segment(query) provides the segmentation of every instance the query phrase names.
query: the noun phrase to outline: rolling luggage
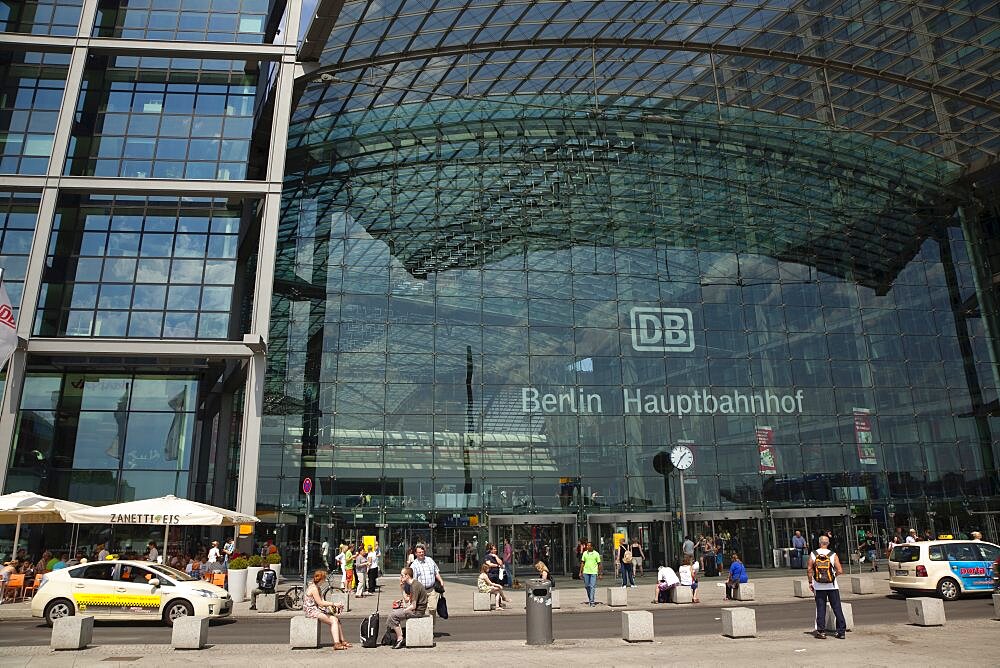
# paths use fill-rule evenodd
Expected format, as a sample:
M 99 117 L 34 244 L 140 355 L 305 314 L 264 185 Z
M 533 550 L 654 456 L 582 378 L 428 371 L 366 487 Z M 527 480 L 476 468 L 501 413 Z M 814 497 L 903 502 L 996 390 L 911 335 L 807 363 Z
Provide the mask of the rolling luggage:
M 377 598 L 376 607 L 375 611 L 366 618 L 362 620 L 360 630 L 360 638 L 361 646 L 365 648 L 376 648 L 379 644 L 380 613 L 378 611 L 378 604 L 379 598 Z
M 790 568 L 795 569 L 802 569 L 802 556 L 800 552 L 796 550 L 793 550 L 790 555 Z

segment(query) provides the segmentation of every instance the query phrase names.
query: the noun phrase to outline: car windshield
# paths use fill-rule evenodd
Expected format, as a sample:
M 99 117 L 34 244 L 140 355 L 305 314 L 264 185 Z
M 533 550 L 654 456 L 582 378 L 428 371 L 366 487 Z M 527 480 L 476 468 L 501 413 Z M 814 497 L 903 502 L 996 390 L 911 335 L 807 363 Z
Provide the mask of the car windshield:
M 159 564 L 149 564 L 149 568 L 169 576 L 175 580 L 188 582 L 193 581 L 198 581 L 199 579 L 173 568 Z

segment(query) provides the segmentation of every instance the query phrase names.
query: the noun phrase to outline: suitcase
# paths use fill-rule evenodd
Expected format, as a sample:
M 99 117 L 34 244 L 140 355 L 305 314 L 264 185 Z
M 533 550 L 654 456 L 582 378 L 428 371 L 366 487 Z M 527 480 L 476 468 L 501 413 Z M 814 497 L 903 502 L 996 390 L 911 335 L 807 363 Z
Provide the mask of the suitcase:
M 705 577 L 718 577 L 718 570 L 716 562 L 714 557 L 710 559 L 706 559 Z
M 365 648 L 374 648 L 378 647 L 380 641 L 379 637 L 380 615 L 378 611 L 380 598 L 380 593 L 376 600 L 376 610 L 366 618 L 362 620 L 360 628 L 360 638 L 361 646 Z
M 796 551 L 793 551 L 790 556 L 790 568 L 795 569 L 802 569 L 802 555 Z

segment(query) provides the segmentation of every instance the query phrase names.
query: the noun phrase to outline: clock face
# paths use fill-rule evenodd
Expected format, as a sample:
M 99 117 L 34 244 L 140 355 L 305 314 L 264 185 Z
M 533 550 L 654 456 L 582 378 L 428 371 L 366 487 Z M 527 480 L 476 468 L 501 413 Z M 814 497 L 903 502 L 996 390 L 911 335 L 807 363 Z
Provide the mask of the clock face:
M 671 451 L 670 456 L 671 462 L 675 468 L 682 471 L 691 467 L 693 463 L 693 452 L 686 446 L 675 446 Z

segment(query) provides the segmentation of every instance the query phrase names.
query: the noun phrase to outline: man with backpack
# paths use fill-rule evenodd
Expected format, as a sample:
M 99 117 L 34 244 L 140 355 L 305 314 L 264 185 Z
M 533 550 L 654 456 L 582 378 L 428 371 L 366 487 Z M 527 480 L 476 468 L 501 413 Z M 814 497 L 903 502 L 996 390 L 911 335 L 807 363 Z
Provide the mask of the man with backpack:
M 843 568 L 835 552 L 829 549 L 830 542 L 828 536 L 822 535 L 818 538 L 819 548 L 810 554 L 807 574 L 810 590 L 814 592 L 816 604 L 816 625 L 815 638 L 826 639 L 826 608 L 828 602 L 836 617 L 836 639 L 846 639 L 846 622 L 842 609 L 837 577 L 843 574 Z
M 250 610 L 256 610 L 256 599 L 259 594 L 273 594 L 276 592 L 277 578 L 277 573 L 271 569 L 271 565 L 265 561 L 262 570 L 257 573 L 257 587 L 251 592 L 251 601 Z

